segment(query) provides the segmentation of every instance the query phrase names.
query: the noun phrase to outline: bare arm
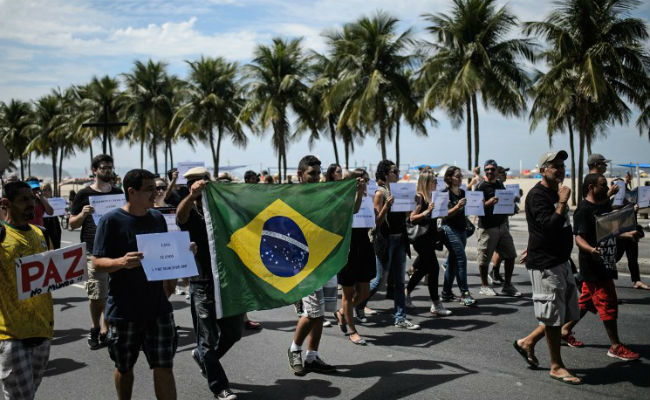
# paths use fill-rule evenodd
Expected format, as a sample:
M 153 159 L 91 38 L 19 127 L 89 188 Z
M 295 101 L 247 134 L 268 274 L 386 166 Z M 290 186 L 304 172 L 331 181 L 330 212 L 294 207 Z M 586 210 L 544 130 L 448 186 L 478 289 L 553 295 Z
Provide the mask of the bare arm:
M 421 199 L 421 195 L 417 195 L 416 203 L 417 203 L 416 209 L 412 211 L 409 218 L 411 222 L 416 222 L 428 216 L 434 208 L 434 206 L 433 202 L 429 203 L 428 208 L 421 212 L 422 206 Z
M 355 198 L 355 202 L 354 213 L 356 213 L 359 211 L 364 195 L 365 190 L 365 186 L 366 186 L 364 182 L 361 178 L 357 178 L 357 190 Z
M 143 253 L 139 252 L 129 252 L 123 256 L 119 258 L 97 257 L 93 258 L 93 266 L 98 271 L 110 273 L 118 271 L 122 269 L 132 269 L 142 266 L 140 261 L 143 257 Z
M 206 181 L 197 181 L 192 184 L 190 190 L 190 194 L 184 198 L 178 206 L 176 212 L 176 218 L 178 224 L 183 224 L 187 222 L 189 218 L 190 212 L 193 207 L 195 201 L 200 197 L 203 190 L 206 184 Z
M 383 194 L 379 191 L 376 191 L 374 197 L 373 201 L 375 212 L 375 224 L 378 229 L 381 226 L 385 218 L 394 199 L 392 195 L 389 196 L 386 202 L 384 202 Z
M 575 236 L 575 242 L 578 247 L 582 250 L 593 255 L 600 255 L 600 249 L 596 247 L 592 247 L 583 237 L 583 236 L 579 234 Z
M 84 206 L 81 212 L 75 215 L 70 215 L 69 222 L 70 227 L 71 229 L 75 229 L 81 227 L 82 224 L 86 217 L 90 215 L 94 210 L 93 206 L 87 205 L 85 206 Z
M 165 192 L 163 200 L 167 201 L 169 199 L 177 180 L 178 176 L 178 170 L 177 170 L 172 173 L 172 178 Z
M 45 213 L 49 215 L 53 214 L 54 210 L 45 197 L 40 194 L 38 195 L 36 195 L 36 197 L 42 205 L 44 207 Z

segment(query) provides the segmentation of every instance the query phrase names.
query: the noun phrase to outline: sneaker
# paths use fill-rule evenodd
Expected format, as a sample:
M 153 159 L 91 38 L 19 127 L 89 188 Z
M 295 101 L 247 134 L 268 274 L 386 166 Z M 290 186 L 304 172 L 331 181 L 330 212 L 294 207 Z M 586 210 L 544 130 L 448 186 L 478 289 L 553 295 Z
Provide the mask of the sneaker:
M 296 376 L 302 376 L 306 374 L 305 369 L 303 366 L 302 358 L 300 350 L 296 351 L 291 351 L 289 348 L 288 352 L 289 366 Z
M 332 323 L 328 320 L 326 318 L 323 322 L 323 327 L 331 327 L 332 325 Z
M 304 363 L 304 372 L 336 372 L 336 367 L 328 364 L 324 362 L 321 358 L 317 356 L 313 361 Z
M 408 320 L 405 319 L 399 322 L 395 322 L 394 326 L 398 327 L 399 328 L 410 330 L 418 330 L 421 328 L 419 324 L 414 324 Z
M 454 295 L 453 292 L 448 293 L 443 291 L 440 296 L 442 302 L 451 302 L 457 299 L 457 296 Z
M 491 284 L 496 285 L 500 285 L 504 283 L 504 280 L 501 274 L 493 269 L 488 273 L 488 277 L 489 279 Z
M 496 292 L 491 288 L 486 286 L 487 287 L 481 287 L 479 294 L 485 296 L 497 296 Z
M 201 374 L 204 378 L 208 378 L 207 377 L 204 366 L 200 359 L 198 352 L 195 348 L 191 351 L 191 355 L 193 359 L 200 369 L 201 373 Z
M 444 307 L 441 301 L 435 301 L 432 305 L 430 309 L 430 313 L 434 316 L 442 317 L 443 316 L 448 316 L 452 314 L 452 312 Z
M 473 306 L 476 302 L 476 300 L 472 298 L 469 291 L 466 291 L 465 293 L 464 291 L 460 298 L 460 304 L 467 306 Z
M 237 400 L 238 396 L 232 392 L 229 388 L 226 388 L 219 392 L 216 396 L 217 399 L 230 400 Z
M 365 315 L 370 316 L 376 315 L 377 313 L 378 312 L 368 307 L 365 307 L 364 310 Z
M 178 295 L 184 295 L 187 293 L 180 287 L 176 287 L 175 290 L 175 294 Z
M 405 303 L 405 307 L 408 308 L 415 308 L 415 307 L 412 302 L 411 297 L 412 296 L 408 295 L 406 297 Z
M 510 284 L 511 285 L 504 285 L 501 291 L 501 294 L 505 296 L 517 297 L 521 297 L 522 293 L 518 291 L 516 287 L 514 285 Z
M 100 347 L 103 347 L 108 346 L 109 339 L 108 338 L 108 332 L 101 334 L 100 332 L 99 337 L 99 343 Z
M 99 340 L 100 333 L 100 329 L 98 328 L 91 328 L 89 332 L 88 338 L 87 341 L 88 345 L 91 350 L 96 350 L 102 347 Z
M 368 320 L 365 314 L 365 313 L 364 309 L 355 309 L 356 315 L 356 319 L 361 323 L 366 323 Z
M 566 342 L 569 347 L 578 348 L 584 347 L 584 343 L 580 341 L 577 340 L 573 334 L 573 332 L 570 332 L 569 334 L 561 336 L 561 339 Z
M 624 361 L 629 361 L 638 359 L 640 356 L 639 354 L 627 348 L 621 344 L 615 347 L 611 346 L 606 354 L 610 357 L 617 358 Z

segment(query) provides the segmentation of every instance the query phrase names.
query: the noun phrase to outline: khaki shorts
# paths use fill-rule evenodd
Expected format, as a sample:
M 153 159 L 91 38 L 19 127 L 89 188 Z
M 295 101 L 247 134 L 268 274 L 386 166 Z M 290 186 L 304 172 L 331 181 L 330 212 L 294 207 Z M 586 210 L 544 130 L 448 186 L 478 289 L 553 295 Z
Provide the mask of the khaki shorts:
M 311 294 L 302 298 L 302 305 L 303 311 L 302 315 L 311 318 L 317 318 L 325 316 L 325 301 L 323 292 L 323 288 L 317 290 Z
M 561 326 L 568 321 L 575 321 L 579 320 L 579 313 L 577 289 L 574 277 L 571 268 L 570 262 L 568 261 L 549 269 L 541 270 L 529 269 L 530 276 L 533 293 L 533 300 L 535 316 L 541 324 L 548 326 Z
M 108 291 L 109 287 L 108 283 L 109 275 L 107 272 L 98 272 L 94 269 L 92 260 L 90 257 L 87 262 L 88 272 L 88 280 L 85 284 L 85 288 L 89 299 L 94 300 L 105 300 L 108 296 Z
M 495 251 L 498 253 L 503 260 L 513 259 L 517 256 L 512 236 L 509 231 L 509 224 L 506 222 L 497 227 L 489 228 L 486 229 L 482 228 L 477 229 L 478 236 L 477 255 L 477 264 L 487 266 L 490 262 Z

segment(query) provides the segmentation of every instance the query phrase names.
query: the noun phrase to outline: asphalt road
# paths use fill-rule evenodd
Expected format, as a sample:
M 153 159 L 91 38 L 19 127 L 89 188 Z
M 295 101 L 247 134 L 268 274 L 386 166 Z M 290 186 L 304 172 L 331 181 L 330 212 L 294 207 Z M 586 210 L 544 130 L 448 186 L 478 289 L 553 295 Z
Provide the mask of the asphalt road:
M 563 347 L 562 352 L 566 365 L 585 380 L 585 385 L 574 387 L 551 380 L 548 376 L 549 357 L 545 342 L 539 342 L 537 352 L 542 368 L 531 370 L 511 345 L 514 339 L 522 337 L 535 327 L 527 272 L 517 267 L 513 281 L 524 294 L 523 298 L 494 297 L 487 298 L 476 295 L 478 306 L 469 308 L 453 303 L 447 303 L 454 314 L 446 318 L 431 318 L 428 313 L 429 303 L 426 287 L 419 285 L 414 294 L 415 309 L 409 313 L 412 320 L 422 325 L 421 331 L 405 331 L 392 326 L 392 301 L 383 299 L 382 292 L 370 305 L 381 312 L 357 329 L 370 343 L 365 347 L 353 345 L 336 327 L 325 328 L 320 353 L 325 360 L 339 367 L 337 374 L 326 375 L 311 373 L 304 377 L 296 377 L 288 370 L 287 353 L 297 321 L 292 307 L 249 313 L 251 319 L 262 322 L 264 329 L 246 334 L 223 359 L 233 390 L 243 399 L 515 399 L 563 398 L 580 399 L 649 398 L 650 386 L 650 292 L 632 289 L 628 277 L 622 276 L 617 283 L 618 294 L 622 302 L 619 314 L 619 331 L 623 342 L 642 355 L 641 361 L 623 362 L 607 357 L 608 340 L 601 322 L 596 315 L 587 315 L 576 328 L 576 337 L 587 344 L 581 349 Z M 114 399 L 113 366 L 106 349 L 90 352 L 86 343 L 89 316 L 85 293 L 81 288 L 72 286 L 55 293 L 55 334 L 48 368 L 36 399 Z M 194 342 L 189 304 L 182 296 L 173 295 L 172 300 L 180 335 L 174 370 L 179 399 L 206 399 L 212 396 L 190 355 Z M 135 367 L 134 399 L 154 399 L 151 373 L 142 353 Z M 477 294 L 479 283 L 475 263 L 470 263 L 470 290 Z M 78 232 L 64 232 L 64 242 L 78 242 Z M 522 241 L 515 232 L 516 243 Z

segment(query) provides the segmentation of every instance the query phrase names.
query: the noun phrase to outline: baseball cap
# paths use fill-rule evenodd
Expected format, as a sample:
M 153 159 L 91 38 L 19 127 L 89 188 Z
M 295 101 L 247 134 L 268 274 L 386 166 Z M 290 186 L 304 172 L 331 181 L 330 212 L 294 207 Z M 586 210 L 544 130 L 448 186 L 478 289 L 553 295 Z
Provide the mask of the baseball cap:
M 557 159 L 563 160 L 563 161 L 567 159 L 568 157 L 568 153 L 563 150 L 559 150 L 561 151 L 553 152 L 548 152 L 543 154 L 540 158 L 538 162 L 538 168 L 542 168 L 547 164 Z
M 32 190 L 36 189 L 40 189 L 40 183 L 36 180 L 30 180 L 26 182 L 30 187 Z
M 587 161 L 587 165 L 593 165 L 599 163 L 608 163 L 612 161 L 608 159 L 607 159 L 601 154 L 597 153 L 594 153 L 589 155 Z
M 484 166 L 484 167 L 488 165 L 494 165 L 496 167 L 498 166 L 497 162 L 493 159 L 489 159 L 485 161 Z

